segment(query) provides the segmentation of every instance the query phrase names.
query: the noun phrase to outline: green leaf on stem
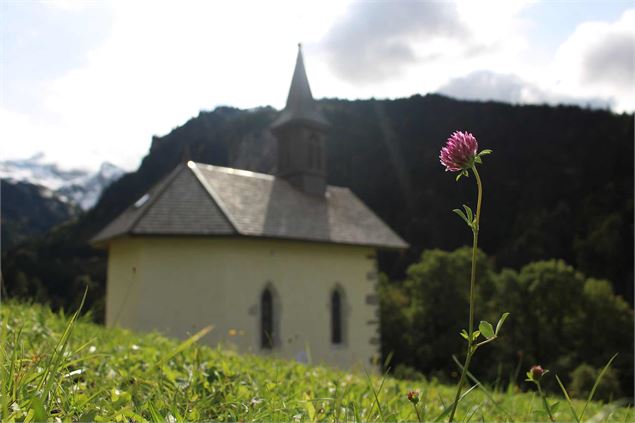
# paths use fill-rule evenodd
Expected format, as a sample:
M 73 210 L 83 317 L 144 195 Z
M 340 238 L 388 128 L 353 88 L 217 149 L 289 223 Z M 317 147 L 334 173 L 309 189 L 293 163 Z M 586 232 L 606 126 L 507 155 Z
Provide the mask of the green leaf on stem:
M 478 330 L 477 330 L 473 332 L 472 337 L 472 341 L 474 341 L 480 336 L 481 332 Z
M 498 335 L 499 332 L 502 327 L 503 324 L 510 314 L 511 313 L 505 312 L 501 317 L 498 322 L 496 326 L 495 335 Z
M 462 176 L 469 177 L 469 175 L 468 170 L 463 170 L 459 172 L 459 173 L 456 177 L 456 181 L 458 181 Z
M 495 334 L 494 329 L 490 323 L 486 321 L 481 321 L 479 325 L 479 330 L 484 337 L 488 339 L 494 338 Z
M 464 204 L 463 207 L 464 208 L 469 222 L 468 223 L 469 226 L 472 226 L 474 218 L 473 212 L 471 208 Z
M 479 152 L 477 156 L 481 156 L 491 154 L 493 151 L 490 149 L 486 149 Z
M 466 330 L 464 328 L 460 333 L 460 334 L 464 339 L 469 340 L 469 336 Z
M 467 225 L 471 227 L 471 223 L 470 221 L 463 211 L 459 209 L 453 209 L 452 211 L 454 212 L 465 221 Z

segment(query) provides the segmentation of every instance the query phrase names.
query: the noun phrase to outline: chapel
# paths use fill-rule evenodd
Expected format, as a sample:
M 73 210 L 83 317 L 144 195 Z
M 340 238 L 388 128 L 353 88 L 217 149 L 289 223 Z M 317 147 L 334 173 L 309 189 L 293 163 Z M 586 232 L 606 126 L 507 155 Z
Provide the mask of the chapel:
M 349 188 L 327 185 L 326 142 L 331 126 L 312 96 L 300 47 L 286 105 L 269 127 L 277 142 L 277 173 L 272 175 L 188 161 L 180 164 L 97 234 L 91 242 L 108 250 L 106 302 L 106 324 L 141 331 L 159 331 L 169 336 L 184 338 L 211 324 L 215 328 L 199 342 L 215 345 L 221 344 L 245 353 L 263 354 L 349 369 L 358 366 L 370 367 L 380 352 L 376 251 L 381 249 L 400 250 L 407 248 L 407 243 L 369 209 Z

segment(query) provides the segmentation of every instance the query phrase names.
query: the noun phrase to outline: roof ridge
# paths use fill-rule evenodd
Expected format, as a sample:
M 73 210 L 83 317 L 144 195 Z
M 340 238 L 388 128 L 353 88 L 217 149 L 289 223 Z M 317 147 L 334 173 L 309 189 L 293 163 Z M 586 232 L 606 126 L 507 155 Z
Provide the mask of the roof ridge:
M 256 172 L 243 169 L 233 168 L 231 167 L 214 165 L 203 163 L 196 162 L 192 162 L 198 167 L 204 167 L 223 172 L 231 174 L 243 176 L 248 177 L 253 177 L 272 180 L 276 178 L 275 175 L 260 172 Z
M 279 178 L 278 176 L 270 174 L 260 172 L 256 172 L 243 169 L 234 168 L 226 166 L 221 166 L 204 163 L 196 162 L 191 161 L 198 167 L 203 167 L 222 172 L 230 174 L 235 175 L 265 179 L 270 180 L 276 180 L 287 181 L 283 178 Z M 327 184 L 327 187 L 339 189 L 345 189 L 350 191 L 350 188 L 346 186 L 340 185 Z
M 245 234 L 240 230 L 238 225 L 234 220 L 219 196 L 201 173 L 197 163 L 192 161 L 188 161 L 187 166 L 192 172 L 196 177 L 199 182 L 212 198 L 227 220 L 236 232 L 241 235 Z M 207 165 L 205 166 L 218 167 L 211 165 Z

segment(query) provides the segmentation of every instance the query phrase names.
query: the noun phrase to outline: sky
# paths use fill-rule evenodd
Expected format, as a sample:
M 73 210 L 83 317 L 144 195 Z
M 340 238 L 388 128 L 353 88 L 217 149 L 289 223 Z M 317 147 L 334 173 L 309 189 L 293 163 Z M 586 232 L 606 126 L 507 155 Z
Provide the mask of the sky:
M 502 101 L 517 104 L 575 104 L 627 113 L 635 110 L 635 0 L 567 1 L 337 1 L 212 1 L 0 0 L 0 160 L 26 158 L 42 152 L 45 160 L 67 168 L 96 169 L 104 160 L 133 171 L 147 152 L 153 135 L 164 135 L 204 110 L 211 110 L 220 105 L 248 108 L 270 105 L 278 109 L 284 108 L 299 42 L 302 42 L 308 76 L 315 97 L 356 99 L 408 97 L 415 94 L 439 93 L 462 99 Z

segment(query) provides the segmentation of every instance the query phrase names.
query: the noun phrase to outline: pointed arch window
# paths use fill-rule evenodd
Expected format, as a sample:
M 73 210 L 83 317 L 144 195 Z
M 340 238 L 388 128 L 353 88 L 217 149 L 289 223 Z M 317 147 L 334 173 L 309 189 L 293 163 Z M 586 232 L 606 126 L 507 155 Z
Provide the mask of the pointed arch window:
M 274 310 L 273 307 L 273 297 L 270 289 L 266 288 L 261 296 L 260 306 L 261 334 L 261 348 L 266 349 L 273 349 L 274 326 L 273 319 Z
M 343 330 L 342 307 L 342 297 L 340 292 L 338 289 L 334 289 L 331 295 L 331 343 L 335 345 L 339 345 L 343 344 Z

